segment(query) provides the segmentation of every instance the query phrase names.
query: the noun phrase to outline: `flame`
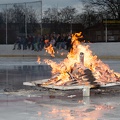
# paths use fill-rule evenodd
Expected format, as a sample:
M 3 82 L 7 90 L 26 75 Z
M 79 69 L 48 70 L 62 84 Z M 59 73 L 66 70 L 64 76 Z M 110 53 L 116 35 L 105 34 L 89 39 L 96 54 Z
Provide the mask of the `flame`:
M 40 58 L 41 57 L 38 57 L 37 62 L 39 65 L 41 63 Z
M 45 48 L 46 52 L 50 54 L 52 56 L 50 57 L 55 57 L 54 53 L 55 55 L 55 53 L 54 49 L 51 43 L 50 45 Z
M 78 84 L 80 84 L 87 80 L 83 75 L 85 74 L 85 70 L 88 69 L 92 72 L 93 77 L 95 78 L 95 82 L 100 83 L 98 84 L 103 84 L 112 82 L 116 82 L 120 80 L 120 75 L 119 73 L 115 73 L 114 71 L 110 69 L 108 65 L 103 63 L 96 55 L 93 55 L 92 51 L 91 51 L 89 46 L 82 42 L 82 43 L 78 40 L 82 38 L 83 38 L 82 33 L 81 31 L 80 33 L 76 33 L 72 35 L 72 41 L 71 39 L 72 48 L 65 59 L 63 61 L 58 64 L 50 60 L 45 60 L 46 63 L 52 67 L 52 73 L 53 75 L 57 75 L 56 80 L 54 78 L 53 82 L 54 84 L 59 85 L 64 85 L 64 83 L 69 82 L 70 82 L 72 78 L 76 79 Z M 84 62 L 82 65 L 80 62 L 80 53 L 84 53 Z M 57 84 L 55 83 L 56 81 L 58 82 Z M 87 84 L 88 84 L 88 82 L 84 83 Z

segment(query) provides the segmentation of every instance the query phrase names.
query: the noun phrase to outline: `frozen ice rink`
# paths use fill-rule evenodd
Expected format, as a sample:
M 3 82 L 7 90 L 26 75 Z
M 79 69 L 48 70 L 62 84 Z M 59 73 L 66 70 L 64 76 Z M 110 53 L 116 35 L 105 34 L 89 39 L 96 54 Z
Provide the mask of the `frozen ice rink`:
M 91 96 L 89 97 L 83 97 L 82 95 L 82 91 L 78 90 L 63 91 L 57 90 L 52 90 L 23 86 L 23 82 L 27 81 L 31 81 L 48 78 L 51 76 L 51 68 L 42 62 L 41 64 L 38 64 L 36 58 L 0 58 L 0 120 L 119 120 L 120 118 L 120 87 L 116 86 L 108 88 L 100 89 L 91 89 Z M 109 65 L 111 69 L 112 69 L 116 72 L 120 72 L 120 61 L 118 60 L 103 60 L 103 62 Z M 52 59 L 57 62 L 61 61 L 61 59 Z

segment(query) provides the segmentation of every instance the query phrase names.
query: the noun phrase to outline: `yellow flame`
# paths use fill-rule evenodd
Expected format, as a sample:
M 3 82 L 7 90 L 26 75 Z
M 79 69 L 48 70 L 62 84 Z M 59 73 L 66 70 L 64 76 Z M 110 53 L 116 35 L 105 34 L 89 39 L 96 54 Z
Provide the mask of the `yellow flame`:
M 112 69 L 111 71 L 108 65 L 103 63 L 96 55 L 93 55 L 92 51 L 91 51 L 89 46 L 84 43 L 82 43 L 78 40 L 81 38 L 83 38 L 82 33 L 81 31 L 80 33 L 76 33 L 72 35 L 72 41 L 71 39 L 72 47 L 72 48 L 65 59 L 61 62 L 58 64 L 49 60 L 45 60 L 46 63 L 50 65 L 51 65 L 52 69 L 52 73 L 54 74 L 59 73 L 58 77 L 57 78 L 62 81 L 62 82 L 66 80 L 68 81 L 70 76 L 67 74 L 65 73 L 71 72 L 72 69 L 74 69 L 75 65 L 79 65 L 81 67 L 79 64 L 80 62 L 80 54 L 81 52 L 84 53 L 84 67 L 82 66 L 83 70 L 84 69 L 86 68 L 91 70 L 93 74 L 96 79 L 96 83 L 97 82 L 100 84 L 111 82 L 115 82 L 119 80 L 120 75 L 119 73 L 115 73 Z

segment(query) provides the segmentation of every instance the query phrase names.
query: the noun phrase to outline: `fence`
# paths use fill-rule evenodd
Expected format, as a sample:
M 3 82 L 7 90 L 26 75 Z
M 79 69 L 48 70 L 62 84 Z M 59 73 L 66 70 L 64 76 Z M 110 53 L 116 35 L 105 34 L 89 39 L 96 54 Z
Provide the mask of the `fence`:
M 34 32 L 39 30 L 42 35 L 42 0 L 40 1 L 41 0 L 33 2 L 16 3 L 4 4 L 0 4 L 0 36 L 0 40 L 2 44 L 10 44 L 11 42 L 11 41 L 15 40 L 15 37 L 20 34 L 24 34 L 26 36 L 30 33 L 34 33 Z

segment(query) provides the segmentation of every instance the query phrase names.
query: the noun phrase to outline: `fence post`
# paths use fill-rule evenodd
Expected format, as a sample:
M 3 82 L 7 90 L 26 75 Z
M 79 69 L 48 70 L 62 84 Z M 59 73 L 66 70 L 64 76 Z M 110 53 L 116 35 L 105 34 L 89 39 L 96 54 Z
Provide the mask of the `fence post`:
M 8 29 L 7 22 L 7 3 L 6 5 L 6 45 L 7 43 L 8 36 L 7 33 L 8 35 L 7 29 L 8 31 L 7 27 Z

